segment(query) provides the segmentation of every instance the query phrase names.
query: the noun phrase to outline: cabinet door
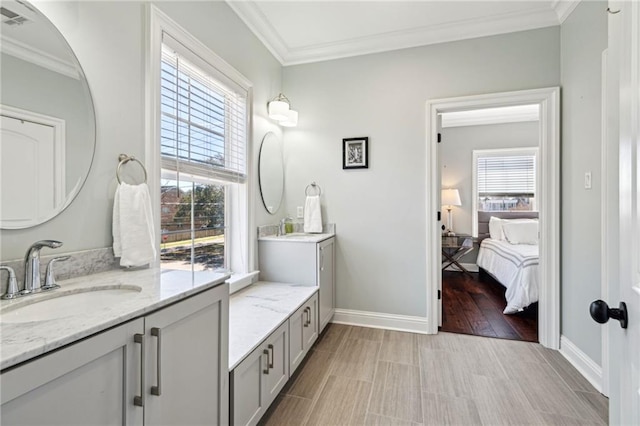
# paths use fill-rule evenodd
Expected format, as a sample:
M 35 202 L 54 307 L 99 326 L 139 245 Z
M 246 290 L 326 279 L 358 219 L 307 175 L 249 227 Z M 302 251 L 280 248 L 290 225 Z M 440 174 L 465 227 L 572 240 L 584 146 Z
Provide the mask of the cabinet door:
M 134 396 L 140 395 L 141 361 L 141 345 L 134 342 L 134 334 L 144 332 L 143 319 L 138 319 L 122 325 L 4 372 L 0 376 L 0 386 L 2 390 L 1 425 L 99 425 L 114 424 L 143 425 L 143 408 L 134 405 Z
M 224 284 L 175 304 L 145 317 L 145 336 L 147 344 L 145 425 L 185 425 L 224 424 L 228 422 L 228 286 Z
M 303 334 L 305 354 L 306 354 L 318 337 L 318 297 L 316 293 L 303 305 L 307 308 L 307 312 L 304 317 L 305 321 L 303 323 Z
M 263 376 L 263 386 L 265 405 L 268 407 L 289 379 L 289 359 L 288 336 L 288 322 L 285 322 L 274 332 L 269 336 L 264 345 L 265 354 L 269 368 L 269 373 Z
M 268 406 L 263 395 L 263 390 L 264 386 L 263 382 L 264 378 L 268 372 L 268 357 L 263 354 L 263 348 L 261 345 L 242 361 L 231 373 L 232 379 L 231 393 L 232 397 L 232 413 L 231 424 L 236 426 L 255 425 L 260 419 Z
M 322 331 L 332 318 L 335 310 L 335 281 L 334 262 L 335 240 L 333 237 L 318 244 L 318 272 L 319 294 L 319 310 L 320 326 L 319 331 Z
M 308 305 L 305 302 L 289 319 L 289 344 L 290 374 L 292 375 L 304 358 L 307 348 L 305 344 L 306 336 L 306 326 Z

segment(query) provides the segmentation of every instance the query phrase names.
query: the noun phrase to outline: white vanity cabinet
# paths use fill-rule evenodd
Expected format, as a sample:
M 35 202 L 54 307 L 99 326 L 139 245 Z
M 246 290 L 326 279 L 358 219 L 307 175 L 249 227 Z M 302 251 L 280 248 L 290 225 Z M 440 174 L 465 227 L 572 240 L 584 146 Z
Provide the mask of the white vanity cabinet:
M 307 236 L 300 238 L 286 237 L 264 238 L 259 239 L 259 266 L 261 280 L 266 281 L 315 286 L 319 286 L 319 333 L 323 330 L 333 317 L 335 310 L 335 237 L 331 236 L 317 241 Z
M 281 326 L 268 336 L 265 341 L 249 354 L 231 373 L 232 413 L 231 424 L 238 426 L 243 425 L 255 425 L 259 420 L 289 379 L 289 354 L 288 347 L 289 329 L 288 322 L 284 322 Z
M 2 425 L 57 425 L 126 424 L 141 425 L 143 421 L 143 409 L 134 405 L 133 401 L 136 396 L 140 397 L 140 382 L 141 344 L 134 343 L 134 336 L 144 331 L 144 319 L 137 319 L 4 372 L 0 376 L 1 396 L 2 402 L 0 418 Z
M 123 324 L 2 372 L 0 379 L 2 394 L 1 421 L 3 425 L 26 424 L 30 425 L 109 424 L 145 425 L 166 424 L 228 424 L 228 285 L 224 284 L 178 302 L 148 315 Z
M 318 297 L 316 293 L 301 306 L 289 319 L 289 345 L 290 375 L 292 375 L 305 357 L 313 343 L 317 340 L 318 334 Z

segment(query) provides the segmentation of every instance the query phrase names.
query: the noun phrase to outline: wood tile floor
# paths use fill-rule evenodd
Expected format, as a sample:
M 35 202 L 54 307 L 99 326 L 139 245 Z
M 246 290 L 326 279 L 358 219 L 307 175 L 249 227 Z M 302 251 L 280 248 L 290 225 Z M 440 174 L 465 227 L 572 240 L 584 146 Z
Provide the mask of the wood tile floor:
M 261 421 L 262 425 L 530 425 L 605 425 L 608 417 L 608 400 L 594 389 L 558 352 L 547 349 L 536 343 L 496 339 L 442 332 L 437 335 L 423 335 L 334 324 L 330 324 Z
M 450 271 L 443 271 L 443 292 L 442 300 L 443 318 L 442 331 L 533 342 L 538 342 L 537 327 L 538 319 L 536 303 L 521 312 L 508 315 L 502 314 L 506 304 L 505 293 L 507 289 L 485 272 L 482 279 L 478 273 L 472 273 L 471 277 L 460 272 Z

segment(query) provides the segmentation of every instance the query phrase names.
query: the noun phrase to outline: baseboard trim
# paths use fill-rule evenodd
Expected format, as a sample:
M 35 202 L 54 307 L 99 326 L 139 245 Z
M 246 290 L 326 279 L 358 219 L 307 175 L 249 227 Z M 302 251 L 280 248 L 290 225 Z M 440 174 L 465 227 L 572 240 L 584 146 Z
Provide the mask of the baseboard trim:
M 426 318 L 373 312 L 361 311 L 342 309 L 335 309 L 335 313 L 331 322 L 341 324 L 392 330 L 417 333 L 422 334 L 428 334 L 428 322 Z
M 561 334 L 560 343 L 560 352 L 599 392 L 602 392 L 603 376 L 601 367 L 581 350 L 565 336 Z

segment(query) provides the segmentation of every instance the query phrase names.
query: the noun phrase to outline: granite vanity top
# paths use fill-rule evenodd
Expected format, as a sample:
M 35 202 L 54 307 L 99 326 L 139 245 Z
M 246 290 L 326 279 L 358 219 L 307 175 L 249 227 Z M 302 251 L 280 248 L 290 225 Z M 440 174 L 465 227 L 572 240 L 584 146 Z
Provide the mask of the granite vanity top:
M 267 241 L 290 242 L 317 243 L 325 240 L 335 236 L 335 233 L 321 233 L 317 234 L 301 233 L 294 233 L 290 234 L 286 234 L 279 236 L 274 235 L 264 236 L 258 238 L 259 241 Z
M 232 295 L 229 304 L 229 371 L 231 371 L 267 337 L 274 331 L 310 297 L 319 290 L 317 286 L 304 286 L 293 284 L 266 282 L 258 282 Z
M 61 289 L 11 300 L 1 300 L 0 305 L 0 369 L 4 369 L 127 321 L 136 318 L 187 297 L 224 283 L 230 275 L 207 271 L 195 272 L 162 270 L 157 268 L 135 271 L 112 271 L 60 281 Z M 2 313 L 20 304 L 31 304 L 44 298 L 50 298 L 58 292 L 82 292 L 89 288 L 102 287 L 137 286 L 142 289 L 123 302 L 75 316 L 65 316 L 44 321 L 9 323 L 2 322 Z

